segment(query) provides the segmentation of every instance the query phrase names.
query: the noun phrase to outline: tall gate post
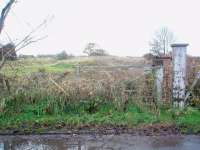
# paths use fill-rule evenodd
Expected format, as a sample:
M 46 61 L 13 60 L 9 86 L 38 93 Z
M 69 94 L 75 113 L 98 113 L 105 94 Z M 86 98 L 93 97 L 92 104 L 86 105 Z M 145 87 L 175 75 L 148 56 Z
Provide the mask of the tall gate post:
M 162 91 L 163 77 L 163 66 L 161 65 L 156 67 L 154 73 L 155 71 L 155 79 L 156 93 L 157 102 L 160 104 L 162 104 L 162 96 L 163 92 Z
M 171 45 L 172 49 L 172 53 L 173 69 L 173 83 L 172 95 L 173 105 L 176 107 L 183 108 L 184 106 L 185 93 L 186 83 L 186 56 L 187 48 L 188 44 L 173 44 Z

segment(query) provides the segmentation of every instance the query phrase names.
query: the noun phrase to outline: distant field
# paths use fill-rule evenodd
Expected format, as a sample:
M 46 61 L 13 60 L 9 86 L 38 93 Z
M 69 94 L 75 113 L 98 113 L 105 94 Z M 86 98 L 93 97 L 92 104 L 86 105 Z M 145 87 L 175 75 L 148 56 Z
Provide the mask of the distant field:
M 34 59 L 20 59 L 16 61 L 8 61 L 6 65 L 1 72 L 5 73 L 7 75 L 11 76 L 15 74 L 20 75 L 27 75 L 32 73 L 41 71 L 42 70 L 46 72 L 53 73 L 61 73 L 67 71 L 72 71 L 74 66 L 78 64 L 79 60 L 77 59 L 63 60 L 59 60 L 48 58 L 36 58 Z M 89 58 L 88 61 L 90 61 Z
M 9 76 L 18 75 L 27 75 L 36 72 L 44 71 L 50 73 L 61 73 L 74 71 L 76 65 L 80 64 L 82 66 L 104 66 L 123 65 L 137 64 L 141 64 L 145 63 L 145 59 L 138 57 L 119 57 L 110 56 L 106 57 L 76 57 L 71 59 L 63 60 L 58 60 L 51 58 L 36 58 L 24 59 L 20 59 L 16 61 L 8 61 L 5 66 L 1 72 Z

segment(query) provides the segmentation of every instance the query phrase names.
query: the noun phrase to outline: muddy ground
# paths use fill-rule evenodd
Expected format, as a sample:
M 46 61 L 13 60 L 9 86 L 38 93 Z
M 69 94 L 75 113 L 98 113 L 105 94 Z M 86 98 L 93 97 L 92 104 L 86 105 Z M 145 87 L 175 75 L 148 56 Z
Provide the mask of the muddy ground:
M 99 126 L 95 125 L 91 126 L 84 126 L 76 128 L 71 127 L 67 126 L 60 126 L 53 128 L 49 127 L 45 127 L 33 126 L 33 128 L 31 129 L 22 128 L 20 129 L 9 129 L 1 131 L 0 130 L 0 135 L 17 135 L 44 134 L 79 134 L 77 135 L 86 134 L 91 134 L 106 135 L 110 135 L 129 134 L 137 136 L 157 136 L 174 135 L 178 135 L 182 134 L 180 128 L 175 125 L 165 124 L 156 124 L 152 125 L 145 125 L 138 127 L 117 126 L 109 126 L 111 125 L 105 126 Z

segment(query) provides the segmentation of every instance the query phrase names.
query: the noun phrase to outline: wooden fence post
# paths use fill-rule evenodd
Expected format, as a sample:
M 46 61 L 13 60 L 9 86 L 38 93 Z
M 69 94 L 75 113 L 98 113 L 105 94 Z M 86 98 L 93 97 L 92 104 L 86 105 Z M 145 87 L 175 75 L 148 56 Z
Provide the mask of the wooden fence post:
M 186 56 L 187 58 L 186 53 L 188 44 L 173 44 L 171 45 L 172 49 L 172 53 L 173 69 L 173 80 L 172 87 L 173 85 L 172 94 L 174 108 L 175 107 L 183 108 L 185 104 L 184 105 L 184 101 L 186 94 L 185 95 L 186 89 L 185 91 L 186 85 Z

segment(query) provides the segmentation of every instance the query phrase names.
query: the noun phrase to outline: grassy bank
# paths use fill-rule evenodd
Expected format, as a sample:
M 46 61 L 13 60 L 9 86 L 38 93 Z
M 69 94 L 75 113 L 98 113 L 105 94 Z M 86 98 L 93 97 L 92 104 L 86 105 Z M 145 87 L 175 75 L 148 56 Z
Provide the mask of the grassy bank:
M 31 102 L 22 97 L 19 100 L 19 96 L 18 99 L 6 99 L 4 104 L 5 106 L 0 115 L 0 128 L 1 132 L 7 131 L 7 130 L 24 132 L 29 133 L 33 132 L 40 133 L 46 131 L 65 128 L 69 128 L 78 129 L 85 126 L 91 127 L 96 126 L 109 126 L 114 127 L 123 126 L 129 128 L 135 128 L 147 125 L 154 125 L 163 124 L 174 125 L 178 127 L 182 133 L 191 134 L 195 134 L 200 133 L 200 111 L 196 109 L 192 108 L 188 108 L 182 111 L 164 108 L 160 108 L 160 114 L 158 115 L 154 113 L 147 110 L 141 109 L 137 106 L 131 102 L 128 103 L 126 109 L 120 109 L 120 107 L 113 103 L 102 100 L 103 101 L 85 101 L 73 103 L 71 102 L 69 103 L 65 102 L 63 103 L 57 102 L 50 98 L 50 97 Z
M 133 68 L 129 69 L 125 68 L 114 68 L 105 69 L 96 67 L 99 66 L 112 66 L 124 64 L 144 64 L 142 59 L 108 57 L 102 58 L 75 58 L 70 60 L 36 59 L 20 60 L 12 62 L 7 62 L 6 66 L 1 70 L 5 75 L 9 76 L 9 89 L 0 85 L 0 132 L 9 131 L 18 131 L 31 133 L 32 131 L 41 132 L 49 130 L 68 128 L 78 129 L 87 126 L 89 129 L 95 127 L 109 126 L 115 128 L 122 126 L 128 128 L 139 128 L 144 126 L 159 125 L 172 125 L 178 127 L 181 133 L 200 133 L 200 110 L 190 107 L 183 110 L 174 110 L 170 105 L 169 101 L 162 107 L 157 103 L 155 94 L 154 77 L 152 73 L 144 73 L 144 69 Z M 79 63 L 82 66 L 97 66 L 92 69 L 82 69 L 79 77 L 75 77 L 75 70 L 74 66 Z

